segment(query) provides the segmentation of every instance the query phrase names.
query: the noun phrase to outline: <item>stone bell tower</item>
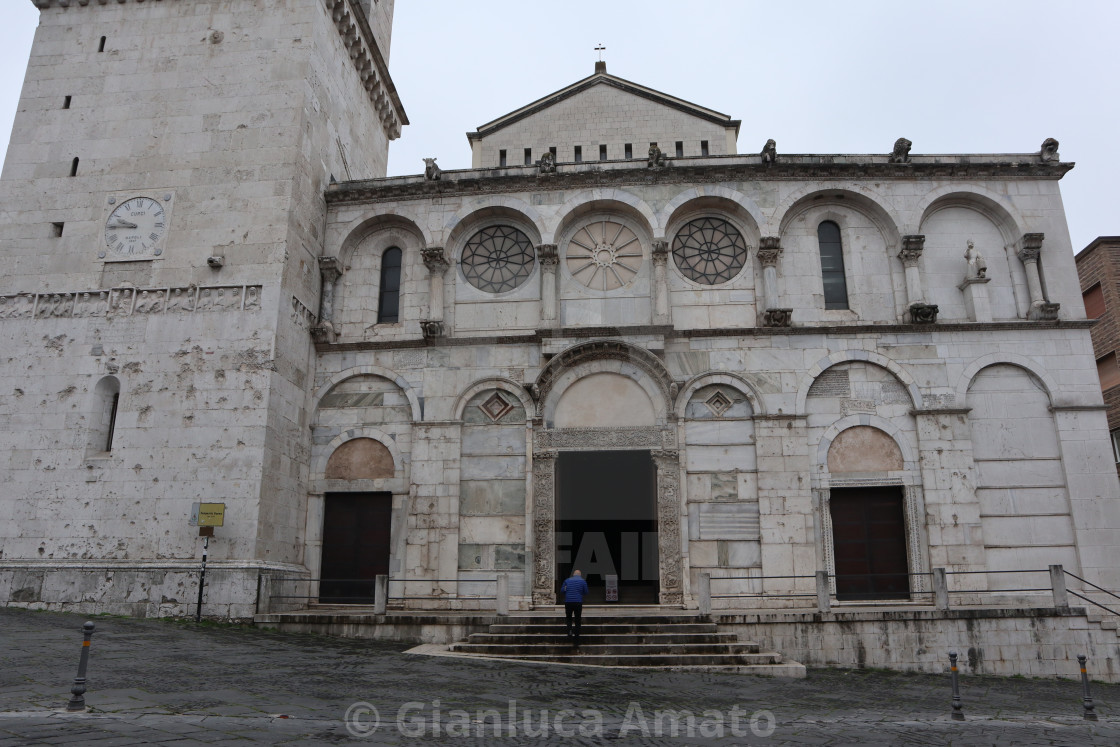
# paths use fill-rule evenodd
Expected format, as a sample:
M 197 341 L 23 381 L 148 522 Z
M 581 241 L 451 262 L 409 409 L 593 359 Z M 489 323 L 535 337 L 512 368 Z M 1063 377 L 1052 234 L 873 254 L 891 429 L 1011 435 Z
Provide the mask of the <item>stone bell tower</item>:
M 250 615 L 259 570 L 302 565 L 309 431 L 305 413 L 313 379 L 309 354 L 320 289 L 318 262 L 325 222 L 324 190 L 331 181 L 385 176 L 388 146 L 408 121 L 387 69 L 394 0 L 32 0 L 41 13 L 0 186 L 0 336 L 8 353 L 0 362 L 0 409 L 9 423 L 0 440 L 3 476 L 19 485 L 0 496 L 0 513 L 13 518 L 0 529 L 0 605 L 14 599 L 68 608 L 148 614 L 180 614 L 188 597 L 199 541 L 188 521 L 192 501 L 225 502 L 227 518 L 212 542 L 210 558 L 226 569 L 208 594 L 209 614 Z M 89 576 L 90 562 L 103 569 L 98 581 Z

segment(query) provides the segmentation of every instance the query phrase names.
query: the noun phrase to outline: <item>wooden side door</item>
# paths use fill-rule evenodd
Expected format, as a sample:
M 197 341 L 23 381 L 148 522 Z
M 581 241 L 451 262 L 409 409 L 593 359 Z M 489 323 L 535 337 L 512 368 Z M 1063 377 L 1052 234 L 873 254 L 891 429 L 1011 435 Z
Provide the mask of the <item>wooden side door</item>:
M 389 574 L 392 493 L 327 493 L 325 497 L 320 590 L 320 603 L 337 603 L 373 604 L 374 599 L 374 580 L 377 575 Z
M 902 489 L 898 487 L 836 488 L 830 491 L 830 508 L 833 530 L 837 599 L 844 600 L 908 599 L 910 592 Z

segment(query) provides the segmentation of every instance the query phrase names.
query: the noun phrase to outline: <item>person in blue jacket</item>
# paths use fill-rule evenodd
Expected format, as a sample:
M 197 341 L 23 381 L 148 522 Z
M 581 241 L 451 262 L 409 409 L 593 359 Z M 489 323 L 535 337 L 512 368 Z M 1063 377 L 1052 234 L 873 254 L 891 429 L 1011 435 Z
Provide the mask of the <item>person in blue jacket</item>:
M 560 590 L 564 596 L 565 608 L 565 619 L 567 634 L 578 645 L 580 632 L 583 602 L 584 598 L 589 592 L 588 584 L 582 577 L 580 570 L 576 569 L 569 578 L 564 581 Z M 574 618 L 574 633 L 573 630 L 573 616 Z

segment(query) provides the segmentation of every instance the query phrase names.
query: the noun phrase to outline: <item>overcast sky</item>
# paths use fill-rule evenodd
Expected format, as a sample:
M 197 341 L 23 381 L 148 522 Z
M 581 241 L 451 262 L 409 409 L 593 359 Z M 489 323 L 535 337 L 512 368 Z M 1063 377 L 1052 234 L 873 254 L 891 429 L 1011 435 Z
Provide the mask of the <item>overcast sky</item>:
M 1078 0 L 1060 4 L 1030 0 L 929 2 L 696 0 L 684 3 L 655 0 L 472 0 L 397 0 L 390 68 L 411 123 L 390 149 L 389 174 L 420 173 L 424 156 L 436 156 L 442 169 L 469 168 L 470 152 L 464 132 L 592 73 L 596 46 L 604 43 L 609 72 L 741 119 L 739 152 L 756 153 L 768 137 L 777 140 L 779 153 L 886 153 L 900 135 L 913 140 L 913 153 L 1035 153 L 1046 136 L 1059 139 L 1062 159 L 1078 165 L 1061 183 L 1075 251 L 1097 236 L 1120 234 L 1116 184 L 1120 173 L 1120 61 L 1115 37 L 1120 26 L 1120 3 L 1110 0 Z M 0 137 L 7 141 L 38 14 L 30 0 L 0 0 Z M 96 9 L 74 7 L 75 15 Z

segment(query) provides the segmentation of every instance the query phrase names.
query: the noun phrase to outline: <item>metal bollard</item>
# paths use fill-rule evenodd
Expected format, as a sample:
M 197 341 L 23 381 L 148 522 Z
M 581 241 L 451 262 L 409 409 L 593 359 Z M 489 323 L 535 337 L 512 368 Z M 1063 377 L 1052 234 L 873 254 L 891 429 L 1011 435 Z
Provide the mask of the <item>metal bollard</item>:
M 957 661 L 958 656 L 956 652 L 950 652 L 949 654 L 951 669 L 952 693 L 952 719 L 961 721 L 966 720 L 962 711 L 962 704 L 959 691 L 959 687 Z
M 1090 692 L 1089 680 L 1087 674 L 1086 666 L 1087 656 L 1078 654 L 1077 658 L 1080 666 L 1081 677 L 1083 688 L 1083 704 L 1084 710 L 1083 719 L 1097 722 L 1098 717 L 1095 711 L 1095 707 Z
M 84 697 L 86 690 L 86 674 L 91 636 L 96 626 L 91 622 L 87 621 L 83 626 L 84 637 L 78 672 L 71 690 L 72 696 L 67 705 L 67 712 L 73 712 L 84 711 L 86 707 Z

